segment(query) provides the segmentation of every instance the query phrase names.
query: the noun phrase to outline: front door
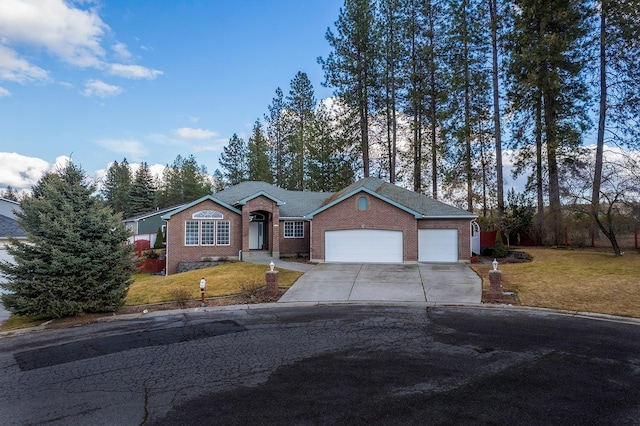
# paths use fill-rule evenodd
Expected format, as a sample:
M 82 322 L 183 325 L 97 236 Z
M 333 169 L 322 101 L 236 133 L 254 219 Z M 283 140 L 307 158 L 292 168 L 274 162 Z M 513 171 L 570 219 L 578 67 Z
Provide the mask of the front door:
M 249 250 L 257 250 L 262 249 L 264 242 L 264 222 L 249 222 Z

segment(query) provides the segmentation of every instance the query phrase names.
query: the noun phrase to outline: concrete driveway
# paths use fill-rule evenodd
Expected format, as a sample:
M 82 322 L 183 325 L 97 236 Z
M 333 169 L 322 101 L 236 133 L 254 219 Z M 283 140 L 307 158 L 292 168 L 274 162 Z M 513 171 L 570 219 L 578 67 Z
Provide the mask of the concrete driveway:
M 315 266 L 305 273 L 280 299 L 280 303 L 302 302 L 321 303 L 396 302 L 401 303 L 462 304 L 481 303 L 482 288 L 481 279 L 467 264 L 430 264 L 426 263 L 406 264 L 321 263 Z

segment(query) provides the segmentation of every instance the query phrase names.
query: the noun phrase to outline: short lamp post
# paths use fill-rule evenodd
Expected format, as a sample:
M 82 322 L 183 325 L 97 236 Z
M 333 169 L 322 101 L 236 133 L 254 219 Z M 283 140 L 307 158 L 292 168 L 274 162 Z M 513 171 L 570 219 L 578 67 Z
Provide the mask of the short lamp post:
M 274 271 L 275 264 L 272 260 L 269 265 L 270 270 L 266 272 L 266 296 L 276 296 L 278 293 L 278 271 Z
M 489 293 L 492 300 L 497 300 L 501 298 L 503 293 L 502 289 L 501 280 L 502 272 L 496 268 L 498 268 L 498 261 L 494 258 L 492 263 L 493 269 L 489 271 L 490 289 Z

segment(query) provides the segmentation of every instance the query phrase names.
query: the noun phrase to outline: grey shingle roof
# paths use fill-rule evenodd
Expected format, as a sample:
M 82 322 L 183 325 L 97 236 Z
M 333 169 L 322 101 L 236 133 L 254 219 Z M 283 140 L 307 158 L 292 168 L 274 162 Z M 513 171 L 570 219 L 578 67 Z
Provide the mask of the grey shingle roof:
M 259 181 L 245 181 L 214 194 L 212 196 L 230 205 L 236 205 L 239 201 L 258 193 L 263 192 L 285 203 L 280 208 L 280 217 L 302 217 L 320 207 L 324 201 L 333 194 L 328 192 L 292 191 L 280 188 L 274 185 Z
M 474 218 L 477 216 L 467 211 L 443 203 L 425 195 L 408 190 L 374 177 L 368 177 L 357 181 L 340 191 L 334 194 L 331 198 L 326 200 L 324 205 L 328 205 L 332 202 L 354 193 L 361 189 L 365 189 L 399 205 L 405 207 L 426 218 Z
M 6 238 L 10 236 L 17 238 L 23 238 L 27 236 L 22 229 L 18 225 L 16 220 L 0 214 L 0 238 Z

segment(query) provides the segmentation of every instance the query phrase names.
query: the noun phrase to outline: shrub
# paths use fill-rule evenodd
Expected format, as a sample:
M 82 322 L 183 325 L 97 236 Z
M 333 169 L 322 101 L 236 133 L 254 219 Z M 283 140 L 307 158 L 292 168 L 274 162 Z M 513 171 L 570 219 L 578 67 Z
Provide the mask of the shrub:
M 496 242 L 493 251 L 493 256 L 496 258 L 504 258 L 508 255 L 508 251 L 504 244 L 502 240 L 502 236 L 500 231 L 499 230 L 496 234 Z

